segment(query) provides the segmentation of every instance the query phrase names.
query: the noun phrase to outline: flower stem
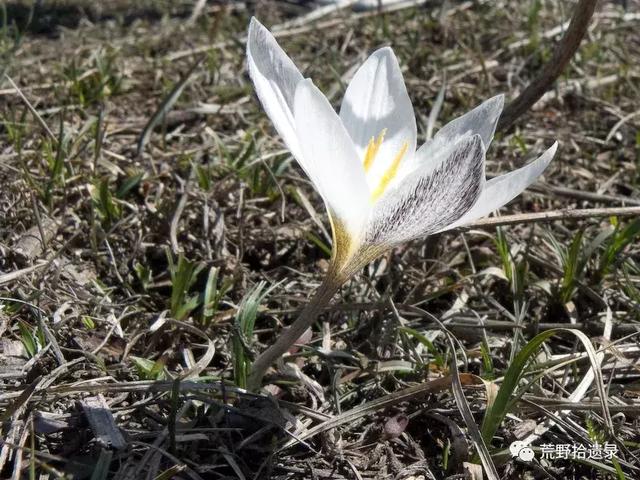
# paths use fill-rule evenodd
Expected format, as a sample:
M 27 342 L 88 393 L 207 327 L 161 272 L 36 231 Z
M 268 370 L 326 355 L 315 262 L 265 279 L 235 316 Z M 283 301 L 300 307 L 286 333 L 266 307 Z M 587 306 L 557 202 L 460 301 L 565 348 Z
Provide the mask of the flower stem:
M 297 319 L 286 329 L 280 334 L 275 342 L 256 358 L 252 365 L 249 377 L 247 381 L 247 387 L 249 391 L 257 391 L 261 386 L 263 377 L 269 367 L 279 358 L 291 348 L 301 336 L 313 323 L 323 308 L 327 305 L 344 282 L 345 281 L 331 270 L 327 275 Z

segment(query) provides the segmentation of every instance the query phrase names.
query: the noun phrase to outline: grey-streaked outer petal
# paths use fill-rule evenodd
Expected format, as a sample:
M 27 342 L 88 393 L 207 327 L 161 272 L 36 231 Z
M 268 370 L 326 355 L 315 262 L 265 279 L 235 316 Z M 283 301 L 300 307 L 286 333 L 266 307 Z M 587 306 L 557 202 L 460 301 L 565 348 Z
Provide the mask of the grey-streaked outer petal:
M 485 181 L 484 167 L 485 161 L 485 151 L 480 135 L 466 136 L 456 143 L 447 157 L 434 169 L 425 166 L 423 173 L 418 169 L 414 175 L 406 179 L 395 188 L 387 192 L 374 207 L 372 217 L 368 225 L 365 243 L 369 245 L 393 246 L 402 242 L 437 232 L 460 218 L 473 207 L 481 194 Z
M 556 142 L 538 158 L 532 162 L 521 168 L 511 172 L 494 178 L 488 181 L 476 204 L 462 217 L 458 220 L 442 230 L 448 230 L 471 222 L 485 216 L 506 204 L 520 194 L 540 176 L 552 160 L 557 150 L 558 143 Z
M 419 148 L 416 153 L 414 163 L 416 168 L 426 162 L 436 162 L 443 157 L 447 156 L 448 149 L 464 136 L 476 134 L 480 136 L 484 145 L 485 151 L 488 149 L 493 138 L 498 121 L 504 105 L 504 95 L 500 94 L 489 99 L 465 114 L 451 121 L 438 131 L 434 137 Z
M 247 43 L 247 58 L 249 74 L 255 86 L 256 92 L 267 114 L 272 121 L 277 131 L 293 155 L 305 168 L 300 152 L 300 148 L 295 131 L 295 123 L 293 117 L 293 106 L 296 87 L 304 78 L 291 60 L 281 48 L 273 36 L 259 21 L 252 17 L 249 28 Z

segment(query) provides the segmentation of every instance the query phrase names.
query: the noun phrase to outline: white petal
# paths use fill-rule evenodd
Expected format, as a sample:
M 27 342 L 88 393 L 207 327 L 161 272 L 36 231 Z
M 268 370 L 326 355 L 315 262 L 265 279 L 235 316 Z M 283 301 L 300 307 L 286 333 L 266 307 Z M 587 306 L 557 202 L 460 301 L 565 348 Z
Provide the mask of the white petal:
M 416 148 L 416 123 L 412 105 L 408 95 L 398 62 L 392 50 L 386 47 L 374 52 L 357 71 L 347 88 L 340 110 L 340 116 L 356 147 L 361 161 L 363 161 L 367 147 L 372 138 L 377 138 L 384 131 L 384 139 L 367 176 L 374 182 L 381 177 L 401 150 L 406 150 L 406 160 L 412 156 Z
M 500 94 L 491 98 L 460 117 L 453 120 L 440 129 L 434 137 L 434 141 L 438 138 L 451 142 L 467 134 L 472 135 L 476 134 L 480 136 L 486 149 L 488 149 L 493 138 L 499 118 L 504 106 L 504 95 Z
M 281 48 L 273 36 L 259 21 L 252 17 L 249 28 L 247 44 L 247 57 L 249 74 L 255 86 L 256 92 L 267 114 L 272 121 L 277 131 L 289 149 L 300 163 L 300 154 L 299 143 L 296 136 L 293 115 L 293 105 L 296 88 L 303 77 L 292 61 Z
M 521 168 L 506 174 L 499 176 L 488 181 L 479 199 L 472 209 L 457 221 L 442 230 L 446 230 L 466 224 L 485 216 L 503 206 L 521 193 L 541 175 L 548 165 L 554 156 L 558 145 L 556 142 L 536 160 Z
M 504 105 L 504 95 L 500 94 L 484 102 L 472 110 L 448 123 L 435 134 L 434 138 L 424 144 L 417 150 L 413 163 L 413 169 L 425 163 L 434 163 L 433 168 L 441 161 L 447 157 L 452 145 L 464 136 L 477 134 L 481 137 L 486 152 L 489 147 L 494 135 L 498 120 Z
M 484 163 L 485 153 L 480 135 L 475 135 L 459 140 L 449 155 L 435 170 L 426 165 L 424 170 L 417 170 L 414 176 L 408 177 L 394 189 L 388 191 L 374 208 L 372 218 L 368 225 L 365 240 L 367 244 L 390 246 L 404 241 L 431 234 L 454 222 L 465 214 L 476 202 L 484 186 Z
M 359 235 L 369 208 L 369 192 L 366 182 L 363 169 L 352 141 L 336 113 L 326 98 L 313 84 L 311 80 L 306 79 L 301 82 L 296 91 L 294 103 L 294 114 L 297 134 L 309 176 L 322 196 L 330 212 L 344 225 L 351 236 Z

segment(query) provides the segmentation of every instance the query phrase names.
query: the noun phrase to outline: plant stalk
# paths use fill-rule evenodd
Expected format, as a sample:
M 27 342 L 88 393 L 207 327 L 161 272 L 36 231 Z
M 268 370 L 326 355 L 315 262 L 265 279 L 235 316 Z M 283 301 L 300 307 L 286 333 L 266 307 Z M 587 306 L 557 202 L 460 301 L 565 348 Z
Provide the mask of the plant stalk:
M 262 380 L 268 368 L 290 349 L 308 328 L 311 327 L 317 317 L 331 300 L 345 280 L 344 278 L 335 274 L 335 270 L 330 269 L 327 275 L 297 319 L 279 335 L 275 343 L 270 346 L 256 358 L 252 365 L 249 377 L 247 381 L 247 388 L 250 392 L 259 390 L 262 384 Z
M 596 8 L 597 0 L 580 0 L 575 7 L 570 23 L 563 37 L 555 49 L 552 58 L 543 66 L 538 75 L 522 92 L 516 99 L 506 106 L 502 113 L 497 127 L 497 131 L 506 131 L 523 114 L 535 103 L 539 100 L 558 78 L 569 63 L 587 32 L 590 20 Z

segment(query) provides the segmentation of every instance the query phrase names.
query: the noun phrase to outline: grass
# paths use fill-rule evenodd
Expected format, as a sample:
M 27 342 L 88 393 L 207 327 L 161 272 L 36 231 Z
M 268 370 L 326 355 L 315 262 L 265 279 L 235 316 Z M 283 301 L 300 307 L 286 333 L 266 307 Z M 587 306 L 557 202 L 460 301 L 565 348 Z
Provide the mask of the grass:
M 198 19 L 189 20 L 195 2 L 115 4 L 102 12 L 61 1 L 62 27 L 54 15 L 35 15 L 29 29 L 25 10 L 7 4 L 0 13 L 0 67 L 21 90 L 18 95 L 3 73 L 0 88 L 0 409 L 3 442 L 0 446 L 0 478 L 367 478 L 461 478 L 465 462 L 479 462 L 477 444 L 484 441 L 483 461 L 493 463 L 501 478 L 638 478 L 638 328 L 640 320 L 640 221 L 636 218 L 569 220 L 445 234 L 398 247 L 345 285 L 283 368 L 270 371 L 269 397 L 244 392 L 249 364 L 304 307 L 326 271 L 331 242 L 323 202 L 283 146 L 256 99 L 245 71 L 243 36 L 252 13 L 271 26 L 303 13 L 290 3 L 268 2 L 252 12 L 239 3 L 225 7 L 208 3 Z M 416 112 L 421 142 L 449 120 L 500 91 L 512 98 L 550 56 L 556 38 L 544 35 L 569 16 L 569 4 L 536 1 L 425 6 L 384 14 L 339 12 L 278 37 L 300 68 L 338 105 L 352 67 L 379 46 L 392 45 L 399 58 Z M 640 162 L 639 61 L 637 1 L 630 1 L 627 13 L 612 3 L 601 4 L 588 38 L 555 88 L 512 129 L 497 136 L 488 153 L 487 171 L 492 175 L 516 168 L 558 139 L 562 148 L 544 176 L 544 185 L 570 190 L 560 195 L 540 184 L 503 209 L 503 213 L 614 206 L 639 197 Z M 614 459 L 521 462 L 510 457 L 508 445 L 535 432 L 546 430 L 532 445 L 614 443 L 619 451 Z M 107 404 L 103 428 L 117 428 L 126 437 L 127 450 L 113 450 L 100 426 L 89 423 L 81 402 L 101 395 Z M 409 419 L 392 437 L 385 433 L 386 423 L 397 416 Z

